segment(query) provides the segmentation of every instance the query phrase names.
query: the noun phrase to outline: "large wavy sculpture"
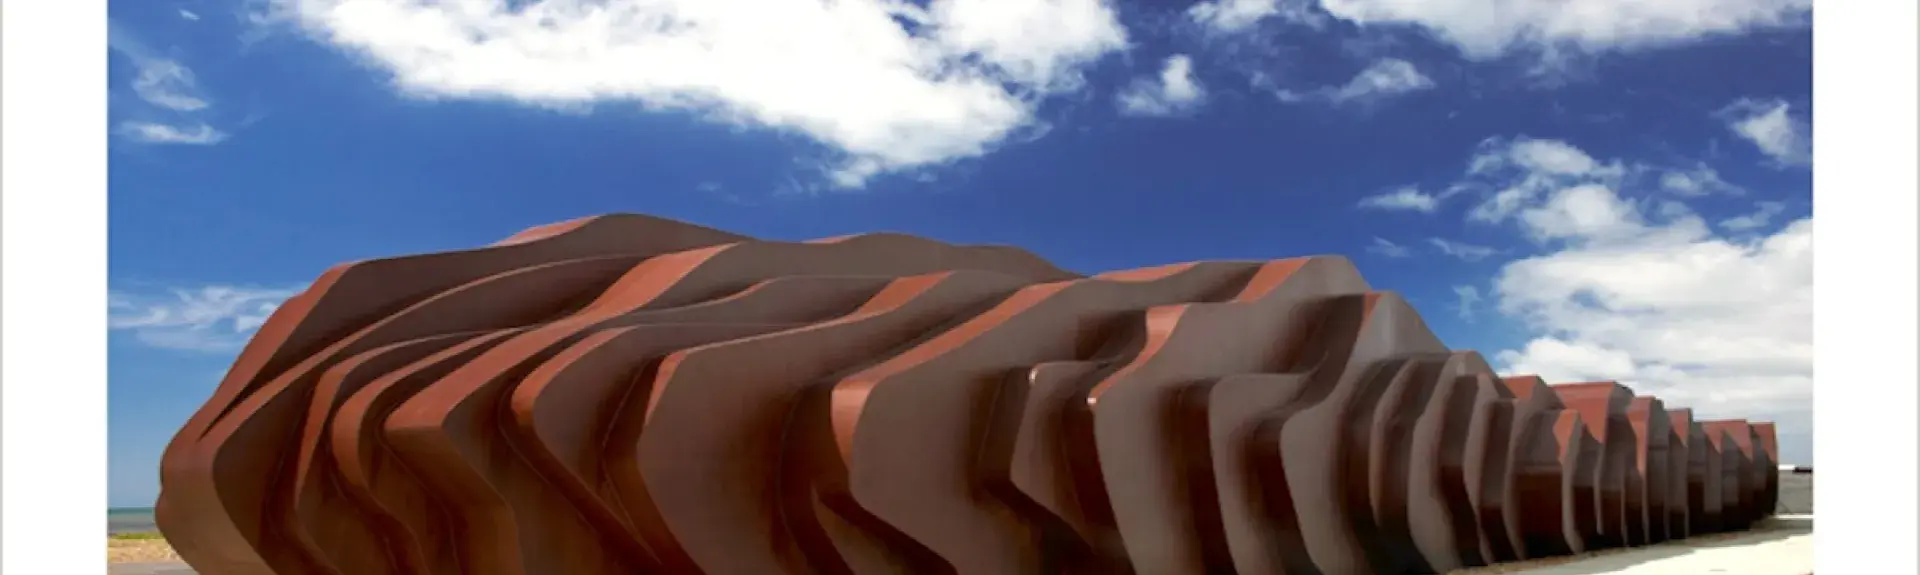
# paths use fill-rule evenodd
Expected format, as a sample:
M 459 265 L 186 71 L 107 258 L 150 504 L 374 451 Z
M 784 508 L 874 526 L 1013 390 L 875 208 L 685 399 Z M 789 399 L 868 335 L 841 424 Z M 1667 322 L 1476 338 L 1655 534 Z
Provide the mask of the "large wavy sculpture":
M 342 264 L 278 308 L 164 454 L 157 522 L 181 555 L 207 575 L 951 573 L 955 574 L 1424 573 L 1742 528 L 1771 513 L 1776 495 L 1773 426 L 1739 421 L 1694 422 L 1691 413 L 1607 381 L 1551 385 L 1534 376 L 1499 377 L 1477 353 L 1446 348 L 1399 295 L 1372 290 L 1345 258 L 1183 264 L 1081 277 L 1018 249 L 949 245 L 902 235 L 862 235 L 800 243 L 768 242 L 659 218 L 617 214 L 533 228 L 484 249 Z

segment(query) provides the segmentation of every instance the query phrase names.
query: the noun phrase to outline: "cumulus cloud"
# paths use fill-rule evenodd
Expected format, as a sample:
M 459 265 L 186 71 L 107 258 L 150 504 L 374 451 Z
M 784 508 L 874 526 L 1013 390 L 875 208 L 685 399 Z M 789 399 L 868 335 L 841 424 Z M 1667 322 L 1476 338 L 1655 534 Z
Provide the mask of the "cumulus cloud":
M 1537 224 L 1552 220 L 1561 224 L 1581 226 L 1597 224 L 1574 216 L 1577 212 L 1539 210 L 1543 207 L 1577 205 L 1599 209 L 1607 206 L 1597 202 L 1596 189 L 1609 193 L 1627 186 L 1665 192 L 1668 198 L 1690 199 L 1711 196 L 1741 196 L 1747 190 L 1724 179 L 1715 168 L 1697 162 L 1689 166 L 1662 166 L 1616 160 L 1603 162 L 1565 141 L 1524 137 L 1488 139 L 1482 142 L 1469 162 L 1466 177 L 1455 185 L 1455 189 L 1477 189 L 1486 193 L 1469 212 L 1469 220 L 1485 223 L 1499 223 L 1524 214 Z M 1692 212 L 1680 201 L 1655 201 L 1652 197 L 1639 199 L 1664 216 Z M 1544 230 L 1535 224 L 1527 229 Z M 1531 205 L 1533 213 L 1523 214 Z
M 1541 204 L 1522 208 L 1518 217 L 1521 227 L 1530 235 L 1541 240 L 1608 240 L 1644 233 L 1646 224 L 1637 206 L 1630 201 L 1622 198 L 1605 185 L 1589 183 L 1555 190 Z
M 1714 236 L 1697 219 L 1644 228 L 1636 235 L 1583 243 L 1508 264 L 1495 281 L 1500 310 L 1523 320 L 1539 333 L 1526 347 L 1497 355 L 1513 371 L 1535 372 L 1556 380 L 1613 379 L 1701 410 L 1703 416 L 1773 418 L 1804 424 L 1812 395 L 1811 295 L 1812 221 L 1802 218 L 1772 235 L 1744 241 Z
M 799 133 L 839 154 L 837 184 L 857 187 L 870 176 L 979 156 L 1034 122 L 1040 100 L 1083 87 L 1082 68 L 1127 45 L 1127 34 L 1106 0 L 1038 0 L 1034 1 L 938 0 L 922 5 L 902 0 L 609 0 L 587 3 L 568 0 L 473 0 L 461 2 L 419 2 L 412 0 L 275 0 L 275 17 L 390 74 L 399 91 L 416 97 L 500 100 L 539 106 L 575 106 L 624 101 L 651 109 L 693 112 L 716 121 Z
M 1712 195 L 1744 195 L 1745 189 L 1724 180 L 1717 171 L 1702 163 L 1690 168 L 1666 170 L 1660 174 L 1658 182 L 1661 189 L 1684 197 L 1698 197 Z
M 1384 193 L 1363 198 L 1358 204 L 1359 208 L 1392 211 L 1412 211 L 1424 213 L 1431 213 L 1437 210 L 1445 196 L 1424 192 L 1413 186 L 1406 186 Z
M 139 341 L 150 346 L 167 349 L 203 352 L 228 352 L 237 350 L 282 302 L 299 290 L 219 285 L 206 285 L 139 293 L 116 290 L 109 291 L 109 330 L 129 332 Z
M 1291 102 L 1318 101 L 1339 104 L 1376 101 L 1385 98 L 1433 88 L 1434 82 L 1419 71 L 1412 63 L 1400 59 L 1384 58 L 1376 61 L 1345 84 L 1338 86 L 1326 86 L 1315 90 L 1303 91 L 1280 90 L 1275 93 L 1281 100 Z
M 1277 17 L 1286 21 L 1314 27 L 1321 25 L 1324 20 L 1324 14 L 1312 10 L 1312 0 L 1204 0 L 1189 7 L 1186 13 L 1187 18 L 1212 33 L 1229 34 L 1248 31 L 1264 20 Z
M 1485 174 L 1514 169 L 1523 170 L 1531 174 L 1541 174 L 1555 176 L 1582 176 L 1608 171 L 1619 171 L 1618 164 L 1611 166 L 1602 164 L 1583 151 L 1563 141 L 1530 138 L 1524 136 L 1510 139 L 1492 138 L 1483 142 L 1479 151 L 1471 160 L 1470 171 L 1476 174 Z
M 1496 3 L 1473 0 L 1321 0 L 1320 5 L 1333 17 L 1364 26 L 1411 26 L 1425 29 L 1473 59 L 1492 59 L 1517 51 L 1552 52 L 1571 50 L 1587 53 L 1630 50 L 1676 45 L 1712 37 L 1808 24 L 1811 13 L 1812 0 L 1675 0 L 1656 2 L 1629 0 L 1518 0 Z
M 1116 102 L 1122 114 L 1140 116 L 1165 116 L 1192 111 L 1204 103 L 1206 95 L 1205 89 L 1193 77 L 1191 58 L 1185 55 L 1175 55 L 1166 59 L 1157 77 L 1137 79 L 1116 97 Z
M 1379 237 L 1374 237 L 1372 244 L 1368 246 L 1367 251 L 1374 254 L 1390 258 L 1401 258 L 1410 257 L 1412 251 L 1407 247 Z
M 1492 190 L 1468 213 L 1471 220 L 1488 223 L 1499 223 L 1553 190 L 1583 181 L 1595 181 L 1611 184 L 1623 179 L 1628 171 L 1624 164 L 1599 162 L 1581 150 L 1561 141 L 1521 137 L 1514 138 L 1490 138 L 1481 143 L 1469 164 L 1467 179 L 1460 187 Z
M 1616 380 L 1675 405 L 1693 407 L 1702 418 L 1744 417 L 1779 421 L 1788 459 L 1810 462 L 1812 379 L 1812 219 L 1790 221 L 1771 234 L 1721 234 L 1689 207 L 1672 199 L 1656 200 L 1659 181 L 1644 189 L 1618 177 L 1617 163 L 1604 163 L 1563 142 L 1537 143 L 1531 152 L 1516 152 L 1508 142 L 1479 152 L 1488 159 L 1475 165 L 1505 176 L 1488 182 L 1495 189 L 1530 188 L 1539 192 L 1518 195 L 1503 221 L 1538 242 L 1538 252 L 1503 264 L 1485 300 L 1504 316 L 1516 320 L 1528 333 L 1526 343 L 1492 354 L 1503 373 L 1534 373 L 1554 382 Z M 1761 207 L 1772 218 L 1780 209 Z
M 1720 112 L 1730 130 L 1743 139 L 1753 144 L 1764 154 L 1782 166 L 1806 166 L 1811 164 L 1811 131 L 1807 122 L 1791 112 L 1789 104 L 1781 100 L 1763 100 L 1743 99 L 1733 103 Z
M 164 56 L 146 45 L 129 31 L 109 22 L 109 48 L 132 64 L 137 72 L 128 87 L 138 99 L 152 107 L 151 114 L 139 114 L 144 119 L 123 121 L 117 132 L 141 143 L 202 145 L 218 143 L 227 136 L 200 118 L 212 105 L 200 88 L 192 70 L 177 60 Z
M 1764 201 L 1756 203 L 1756 208 L 1754 212 L 1720 221 L 1718 225 L 1727 230 L 1735 232 L 1747 232 L 1766 227 L 1770 224 L 1773 218 L 1784 212 L 1785 204 L 1781 202 Z
M 1469 262 L 1475 262 L 1483 260 L 1497 253 L 1494 248 L 1439 238 L 1429 238 L 1429 243 L 1435 247 L 1441 254 Z

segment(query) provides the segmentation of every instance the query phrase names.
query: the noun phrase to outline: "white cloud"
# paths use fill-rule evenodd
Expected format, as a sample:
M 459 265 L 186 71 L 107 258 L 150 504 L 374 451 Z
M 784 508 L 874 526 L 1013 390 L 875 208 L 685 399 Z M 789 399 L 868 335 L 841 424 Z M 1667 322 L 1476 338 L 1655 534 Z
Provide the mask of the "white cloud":
M 122 291 L 109 291 L 109 330 L 130 332 L 138 341 L 154 347 L 179 350 L 210 352 L 228 352 L 240 348 L 283 301 L 299 290 L 215 285 L 177 288 L 158 293 L 135 294 Z
M 190 21 L 198 21 L 202 18 L 198 14 L 189 10 L 183 8 L 178 10 L 178 14 L 182 19 Z
M 1735 232 L 1745 232 L 1763 228 L 1770 224 L 1773 218 L 1778 215 L 1784 210 L 1785 204 L 1781 202 L 1764 201 L 1757 203 L 1755 212 L 1723 220 L 1718 225 L 1725 229 Z
M 1614 170 L 1618 168 L 1603 165 L 1583 151 L 1563 141 L 1530 138 L 1522 136 L 1514 139 L 1490 139 L 1482 143 L 1481 149 L 1472 160 L 1470 170 L 1475 173 L 1485 173 L 1496 172 L 1502 169 L 1519 169 L 1531 173 L 1559 176 L 1582 176 L 1606 170 Z
M 1593 53 L 1675 45 L 1712 37 L 1738 34 L 1752 30 L 1804 25 L 1810 18 L 1812 0 L 1673 0 L 1654 2 L 1639 0 L 1509 0 L 1492 4 L 1479 0 L 1321 0 L 1320 5 L 1334 17 L 1364 26 L 1407 25 L 1423 28 L 1460 49 L 1470 59 L 1492 59 L 1517 50 L 1551 53 L 1566 50 Z
M 1482 300 L 1482 295 L 1476 287 L 1469 285 L 1457 285 L 1453 288 L 1456 298 L 1455 308 L 1461 319 L 1470 322 L 1474 321 L 1477 315 L 1478 307 Z
M 1734 102 L 1719 113 L 1734 133 L 1753 144 L 1771 159 L 1784 166 L 1808 166 L 1811 162 L 1811 133 L 1807 122 L 1791 113 L 1789 104 L 1781 100 L 1765 101 L 1745 99 Z
M 1364 198 L 1357 204 L 1359 208 L 1395 211 L 1413 211 L 1425 213 L 1435 212 L 1445 196 L 1426 193 L 1413 186 L 1406 186 L 1384 193 Z
M 201 94 L 192 71 L 178 62 L 160 55 L 137 40 L 129 32 L 110 24 L 109 47 L 126 57 L 138 70 L 131 87 L 137 96 L 150 104 L 169 110 L 186 112 L 205 109 L 210 105 Z
M 205 145 L 216 144 L 226 139 L 226 134 L 205 123 L 180 126 L 159 123 L 139 121 L 129 121 L 121 124 L 119 132 L 124 136 L 137 142 L 153 144 L 172 144 Z
M 1435 84 L 1408 61 L 1388 58 L 1379 60 L 1358 74 L 1347 84 L 1334 91 L 1330 98 L 1336 102 L 1340 102 L 1395 95 L 1432 88 Z
M 1529 333 L 1526 343 L 1492 355 L 1505 373 L 1537 373 L 1551 381 L 1616 380 L 1667 400 L 1668 405 L 1693 407 L 1702 418 L 1742 417 L 1779 421 L 1788 459 L 1810 461 L 1812 378 L 1812 219 L 1798 219 L 1767 235 L 1720 235 L 1689 207 L 1673 199 L 1657 199 L 1661 182 L 1647 181 L 1652 190 L 1631 189 L 1612 164 L 1602 164 L 1578 149 L 1561 143 L 1518 155 L 1508 146 L 1498 146 L 1499 158 L 1480 165 L 1505 176 L 1485 182 L 1494 189 L 1535 189 L 1512 202 L 1509 221 L 1540 244 L 1540 252 L 1503 264 L 1486 299 L 1505 316 L 1518 320 Z M 1761 206 L 1762 214 L 1777 215 L 1780 209 Z
M 1400 59 L 1384 58 L 1376 61 L 1342 86 L 1328 86 L 1315 90 L 1304 92 L 1281 90 L 1275 93 L 1283 101 L 1295 102 L 1318 100 L 1335 104 L 1376 101 L 1388 97 L 1429 89 L 1435 86 L 1433 81 L 1421 73 L 1412 63 Z
M 1554 383 L 1561 383 L 1603 380 L 1618 380 L 1631 378 L 1635 372 L 1634 360 L 1628 354 L 1588 342 L 1569 342 L 1550 336 L 1530 340 L 1522 350 L 1505 350 L 1498 353 L 1495 359 L 1506 366 L 1507 373 L 1537 375 Z
M 1141 116 L 1163 116 L 1192 111 L 1204 103 L 1206 91 L 1193 77 L 1191 59 L 1185 55 L 1175 55 L 1166 59 L 1157 78 L 1151 79 L 1144 78 L 1138 79 L 1116 96 L 1116 103 L 1123 114 Z
M 1477 262 L 1493 255 L 1498 252 L 1491 247 L 1452 241 L 1441 238 L 1429 238 L 1429 243 L 1443 254 L 1468 262 Z
M 1584 184 L 1552 191 L 1543 203 L 1522 209 L 1517 217 L 1523 229 L 1534 238 L 1550 240 L 1598 239 L 1609 240 L 1645 233 L 1646 225 L 1641 212 L 1634 203 L 1617 195 L 1612 189 L 1600 184 Z
M 1591 378 L 1616 379 L 1717 416 L 1781 417 L 1805 410 L 1812 394 L 1811 294 L 1812 220 L 1801 219 L 1770 236 L 1744 241 L 1712 236 L 1694 219 L 1644 231 L 1641 235 L 1573 245 L 1563 250 L 1512 262 L 1498 275 L 1496 293 L 1501 311 L 1522 319 L 1540 333 L 1524 350 L 1500 357 L 1515 370 L 1548 373 L 1563 381 Z M 1587 354 L 1583 359 L 1565 355 L 1568 348 Z M 1590 363 L 1590 358 L 1611 358 L 1608 363 Z
M 1523 207 L 1535 202 L 1549 191 L 1579 182 L 1615 183 L 1623 179 L 1628 170 L 1620 163 L 1600 163 L 1581 150 L 1561 141 L 1530 138 L 1524 136 L 1516 138 L 1490 138 L 1482 142 L 1469 164 L 1468 173 L 1470 181 L 1458 186 L 1487 188 L 1494 190 L 1468 213 L 1471 220 L 1488 223 L 1498 223 L 1510 217 Z
M 1287 21 L 1317 28 L 1324 20 L 1324 15 L 1312 10 L 1313 0 L 1204 0 L 1191 6 L 1186 12 L 1188 19 L 1202 26 L 1211 33 L 1228 34 L 1247 31 L 1265 19 L 1277 17 Z
M 1722 179 L 1717 171 L 1702 163 L 1691 168 L 1667 170 L 1660 174 L 1659 184 L 1662 189 L 1681 196 L 1696 197 L 1719 194 L 1726 195 L 1740 195 L 1745 193 L 1743 189 Z
M 1373 237 L 1373 243 L 1367 248 L 1367 252 L 1391 258 L 1401 258 L 1410 257 L 1412 251 L 1405 246 L 1400 245 L 1380 237 Z
M 1127 45 L 1127 35 L 1106 0 L 935 0 L 925 8 L 904 0 L 608 0 L 586 3 L 569 0 L 475 0 L 425 3 L 412 0 L 277 0 L 278 17 L 388 73 L 403 93 L 425 98 L 493 99 L 543 106 L 629 101 L 651 109 L 697 112 L 715 121 L 801 133 L 844 156 L 835 183 L 857 187 L 870 176 L 979 156 L 1033 122 L 1039 100 L 1082 87 L 1081 68 Z
M 1016 84 L 1029 88 L 1071 90 L 1081 87 L 1080 67 L 1126 45 L 1128 35 L 1105 0 L 1045 0 L 1018 2 L 987 0 L 936 0 L 928 5 L 931 17 L 922 21 L 934 25 L 933 44 L 951 59 L 973 56 L 991 64 L 991 70 L 1009 78 Z M 875 1 L 874 9 L 913 12 L 913 5 L 905 2 Z M 744 1 L 739 6 L 753 10 L 762 9 L 764 2 Z M 853 11 L 858 3 L 841 0 L 829 4 L 829 11 L 835 3 Z M 709 3 L 713 0 L 689 0 L 683 3 Z M 724 20 L 741 16 L 730 13 Z
M 212 106 L 199 86 L 193 71 L 178 61 L 161 55 L 124 29 L 109 22 L 109 47 L 133 64 L 137 72 L 129 86 L 136 97 L 155 108 L 156 114 L 140 114 L 141 119 L 122 123 L 118 132 L 138 142 L 158 144 L 213 144 L 224 140 L 226 135 L 198 117 Z

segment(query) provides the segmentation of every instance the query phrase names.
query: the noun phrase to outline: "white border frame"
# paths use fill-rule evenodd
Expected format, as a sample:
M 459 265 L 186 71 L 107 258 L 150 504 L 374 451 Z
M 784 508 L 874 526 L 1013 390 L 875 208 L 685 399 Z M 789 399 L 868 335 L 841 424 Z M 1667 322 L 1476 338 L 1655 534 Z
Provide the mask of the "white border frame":
M 4 79 L 3 162 L 4 207 L 0 207 L 4 360 L 0 362 L 1 511 L 0 571 L 15 573 L 100 572 L 105 502 L 106 90 L 105 3 L 97 0 L 16 0 L 4 4 Z M 1912 2 L 1835 2 L 1819 6 L 1815 42 L 1815 211 L 1820 217 L 1816 267 L 1817 433 L 1819 514 L 1824 520 L 1816 532 L 1818 569 L 1828 573 L 1916 573 L 1916 463 L 1920 370 L 1916 370 L 1916 220 L 1920 183 L 1916 176 L 1916 5 Z
M 106 492 L 106 249 L 107 25 L 105 1 L 93 0 L 7 1 L 1 17 L 0 105 L 5 106 L 0 121 L 0 180 L 5 200 L 0 212 L 0 299 L 3 303 L 0 360 L 0 484 L 4 519 L 0 519 L 0 573 L 98 573 L 103 571 Z
M 1829 2 L 1816 7 L 1814 91 L 1815 337 L 1816 566 L 1823 573 L 1918 573 L 1916 510 L 1916 407 L 1920 405 L 1920 372 L 1916 368 L 1917 258 L 1916 215 L 1920 213 L 1920 182 L 1917 178 L 1916 109 L 1916 2 Z

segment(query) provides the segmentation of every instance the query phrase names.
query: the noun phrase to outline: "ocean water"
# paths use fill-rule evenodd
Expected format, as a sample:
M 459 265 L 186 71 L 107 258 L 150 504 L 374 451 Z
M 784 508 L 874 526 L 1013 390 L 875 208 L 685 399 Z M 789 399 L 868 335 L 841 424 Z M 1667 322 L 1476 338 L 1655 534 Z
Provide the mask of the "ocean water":
M 152 532 L 157 530 L 154 520 L 152 507 L 144 508 L 108 508 L 107 513 L 108 534 Z

